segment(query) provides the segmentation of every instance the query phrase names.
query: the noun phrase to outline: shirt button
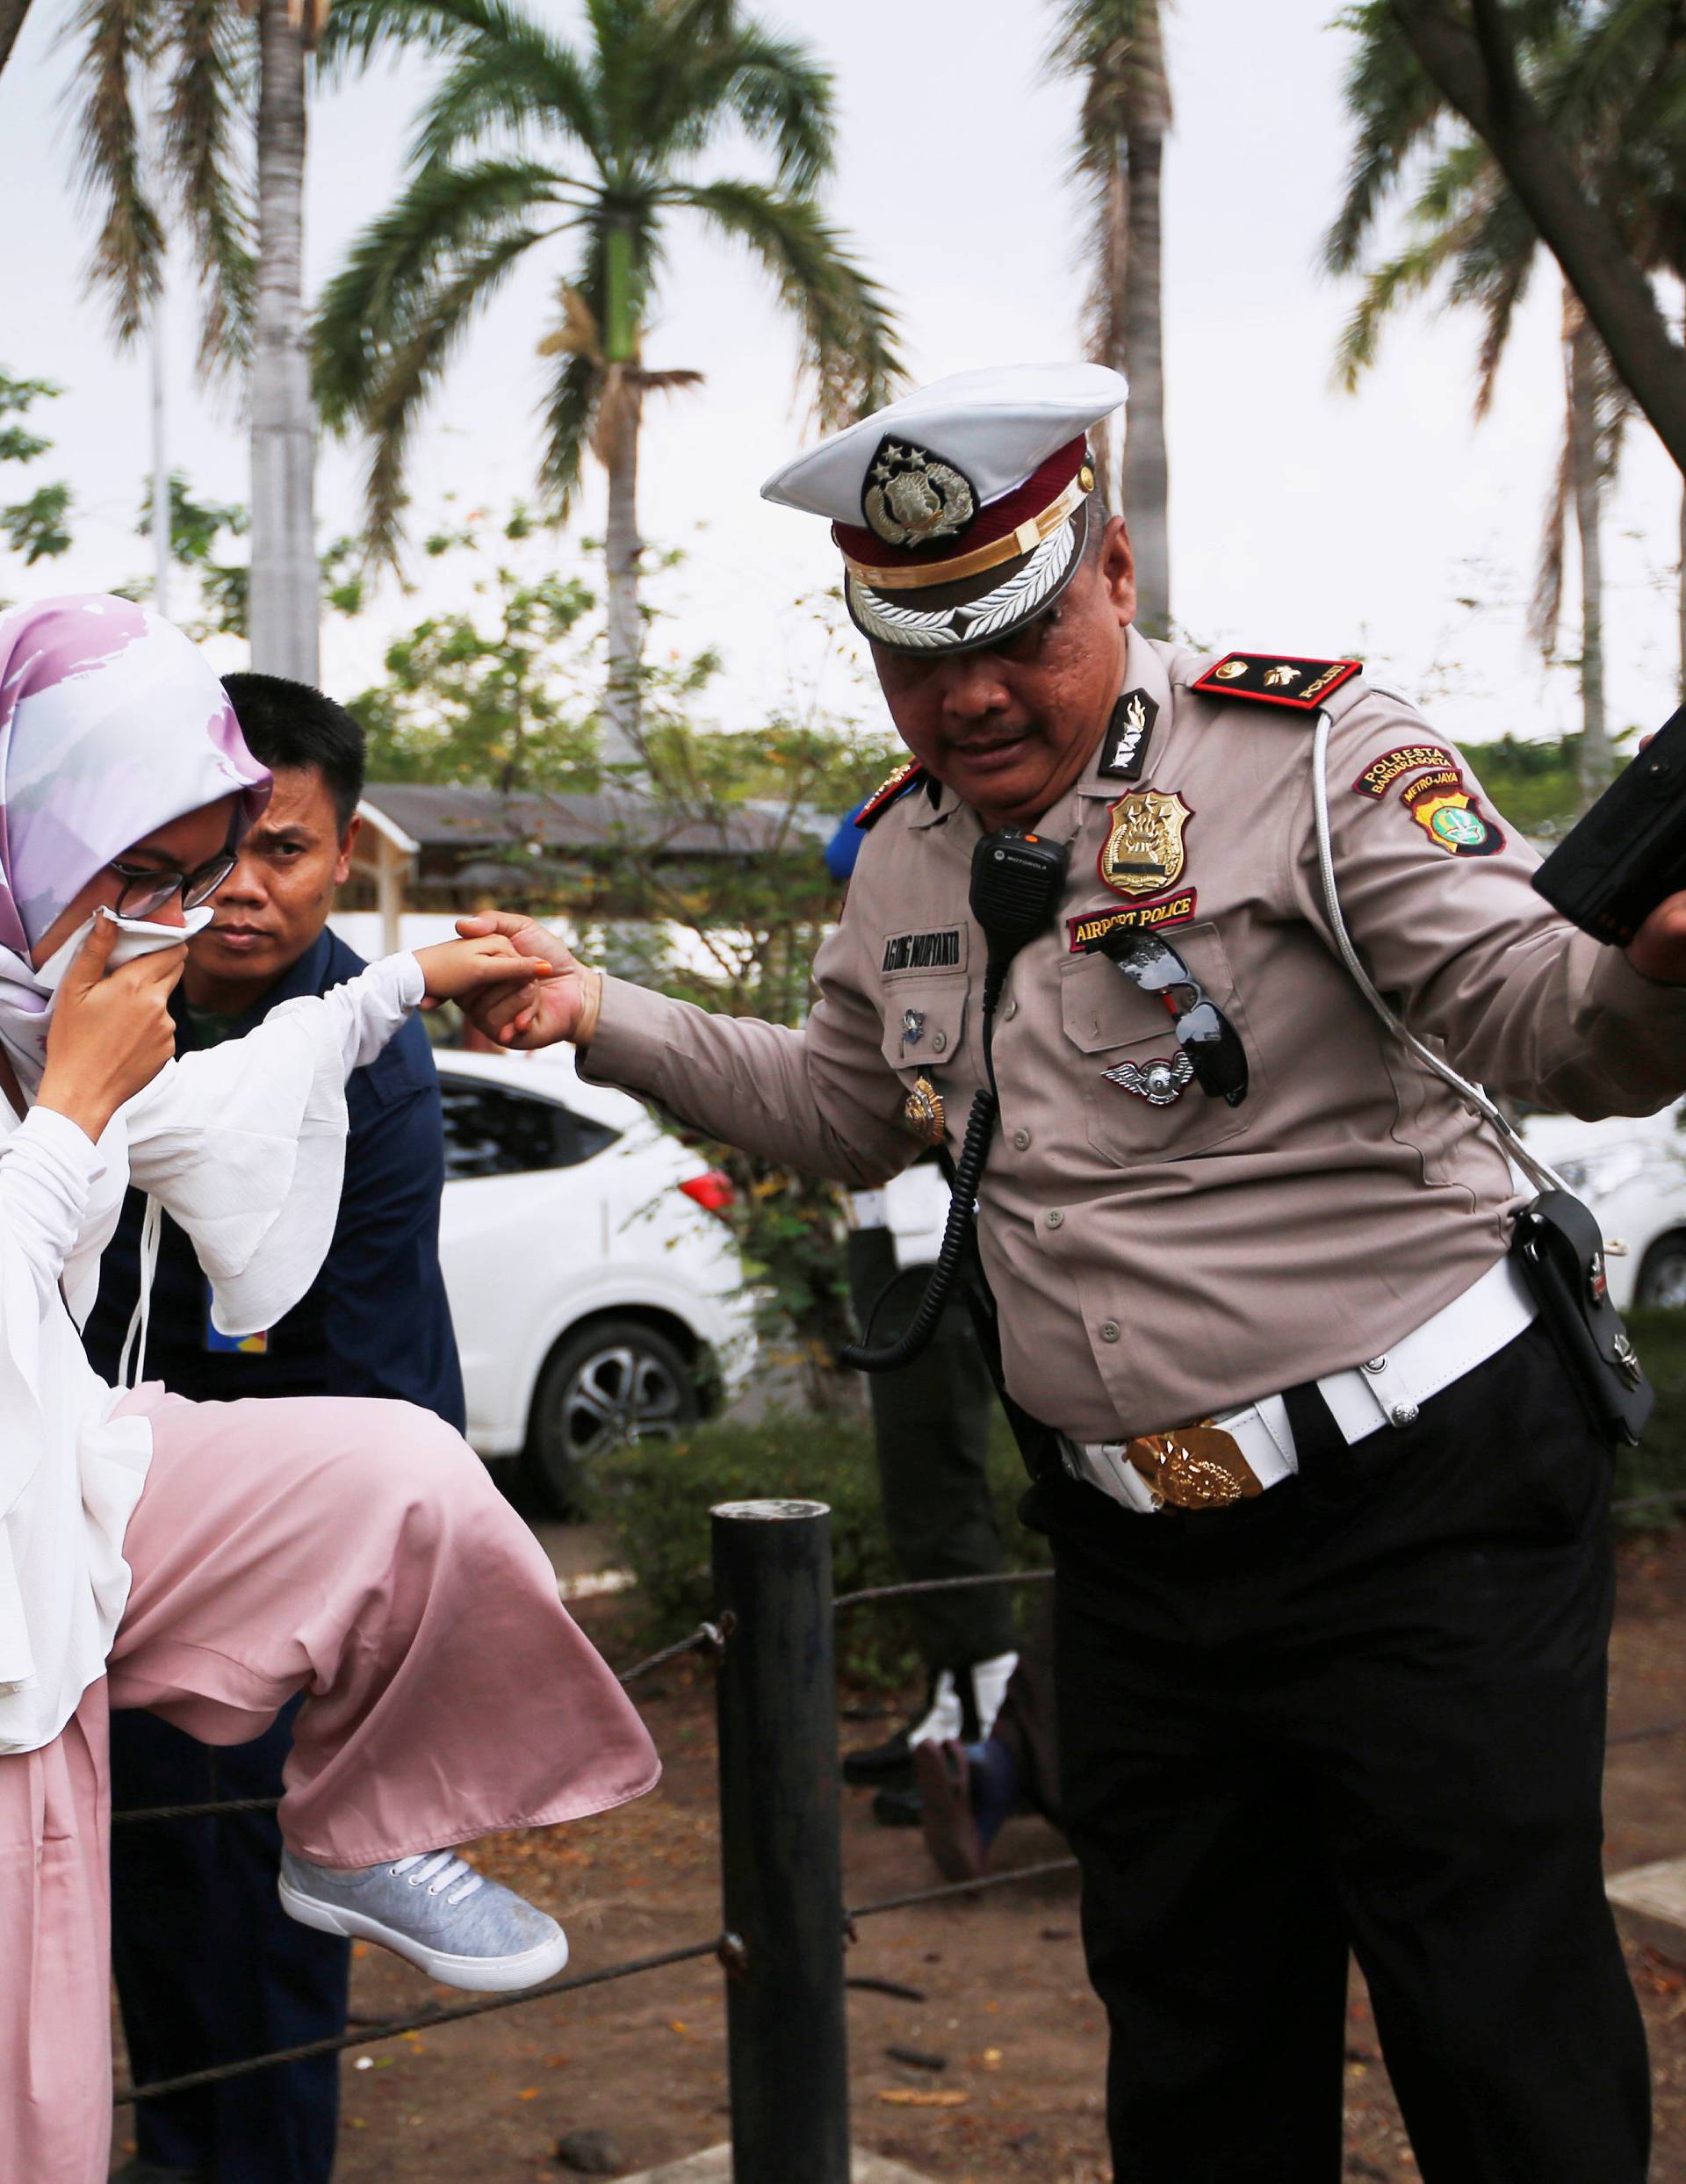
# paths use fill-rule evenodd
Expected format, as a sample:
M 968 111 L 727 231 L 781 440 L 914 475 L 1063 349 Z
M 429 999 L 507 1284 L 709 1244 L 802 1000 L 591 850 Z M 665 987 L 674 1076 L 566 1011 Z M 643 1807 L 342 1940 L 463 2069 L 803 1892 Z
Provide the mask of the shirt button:
M 1120 1330 L 1118 1323 L 1110 1320 L 1102 1323 L 1099 1330 L 1102 1340 L 1109 1344 L 1117 1342 L 1120 1338 Z
M 1015 1017 L 1019 1011 L 1019 1005 L 1015 998 L 1008 1001 L 1003 1013 L 1005 1020 L 1010 1020 Z
M 1013 1134 L 1012 1142 L 1016 1149 L 1022 1150 L 1027 1148 L 1031 1142 L 1029 1131 L 1020 1128 Z
M 1062 1210 L 1056 1208 L 1048 1211 L 1045 1216 L 1046 1226 L 1050 1229 L 1056 1229 L 1063 1225 L 1064 1215 Z
M 933 1037 L 933 1051 L 940 1053 L 945 1050 L 948 1042 L 946 1033 L 939 1031 Z
M 1402 1403 L 1394 1407 L 1389 1413 L 1390 1423 L 1396 1428 L 1403 1428 L 1415 1422 L 1419 1415 L 1417 1405 Z

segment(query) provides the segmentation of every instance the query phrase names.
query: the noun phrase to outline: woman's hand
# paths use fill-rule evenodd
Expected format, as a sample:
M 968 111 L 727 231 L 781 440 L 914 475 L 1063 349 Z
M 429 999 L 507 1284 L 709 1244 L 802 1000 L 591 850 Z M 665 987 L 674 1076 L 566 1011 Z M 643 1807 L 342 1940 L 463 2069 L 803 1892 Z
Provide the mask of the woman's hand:
M 479 1031 L 505 1047 L 534 1049 L 588 1035 L 595 1017 L 595 989 L 601 986 L 601 974 L 580 964 L 565 943 L 530 917 L 493 910 L 458 920 L 458 932 L 469 935 L 501 934 L 506 944 L 530 953 L 547 965 L 545 983 L 522 994 L 513 986 L 494 987 L 479 994 L 465 1012 Z
M 176 1032 L 167 1003 L 186 961 L 186 943 L 146 954 L 108 973 L 106 966 L 119 931 L 114 920 L 99 916 L 60 984 L 47 1036 L 45 1070 L 36 1105 L 61 1113 L 97 1142 L 118 1108 L 145 1088 L 174 1056 Z
M 519 1007 L 531 1006 L 537 996 L 537 980 L 553 976 L 551 966 L 543 957 L 524 954 L 505 937 L 495 933 L 434 945 L 414 951 L 425 981 L 427 1002 L 435 1004 L 446 999 L 463 1001 L 490 990 L 511 991 L 520 995 Z

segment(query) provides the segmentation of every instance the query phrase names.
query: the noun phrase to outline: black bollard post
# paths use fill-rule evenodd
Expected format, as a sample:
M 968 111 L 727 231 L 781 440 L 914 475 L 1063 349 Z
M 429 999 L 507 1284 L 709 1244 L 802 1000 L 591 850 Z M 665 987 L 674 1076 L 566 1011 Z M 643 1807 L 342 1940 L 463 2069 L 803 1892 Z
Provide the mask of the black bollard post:
M 724 1926 L 743 1945 L 741 1955 L 728 1943 L 727 2017 L 733 2184 L 848 2184 L 850 2161 L 829 1509 L 816 1502 L 767 1500 L 720 1505 L 711 1512 L 714 1595 L 721 1617 L 731 1617 L 717 1683 Z

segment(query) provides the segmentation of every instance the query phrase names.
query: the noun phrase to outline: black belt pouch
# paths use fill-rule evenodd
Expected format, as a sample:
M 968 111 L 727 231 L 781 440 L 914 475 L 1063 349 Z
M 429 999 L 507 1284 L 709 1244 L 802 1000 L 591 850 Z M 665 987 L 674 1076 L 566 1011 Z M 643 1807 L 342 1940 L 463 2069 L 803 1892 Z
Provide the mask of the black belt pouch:
M 1636 1445 L 1655 1398 L 1623 1322 L 1609 1298 L 1603 1236 L 1590 1210 L 1569 1193 L 1547 1190 L 1517 1215 L 1510 1250 L 1600 1437 Z

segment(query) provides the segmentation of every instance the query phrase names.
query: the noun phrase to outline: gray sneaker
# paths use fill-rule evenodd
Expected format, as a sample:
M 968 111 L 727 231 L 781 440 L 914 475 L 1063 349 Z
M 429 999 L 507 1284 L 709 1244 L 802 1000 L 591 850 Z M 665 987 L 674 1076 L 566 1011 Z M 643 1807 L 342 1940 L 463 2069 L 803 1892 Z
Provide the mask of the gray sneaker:
M 283 1850 L 278 1888 L 281 1904 L 292 1918 L 321 1932 L 373 1940 L 409 1961 L 442 1983 L 474 1991 L 515 1992 L 558 1974 L 569 1958 L 566 1934 L 555 1921 L 496 1882 L 488 1880 L 450 1850 L 414 1855 L 356 1870 L 330 1869 Z

